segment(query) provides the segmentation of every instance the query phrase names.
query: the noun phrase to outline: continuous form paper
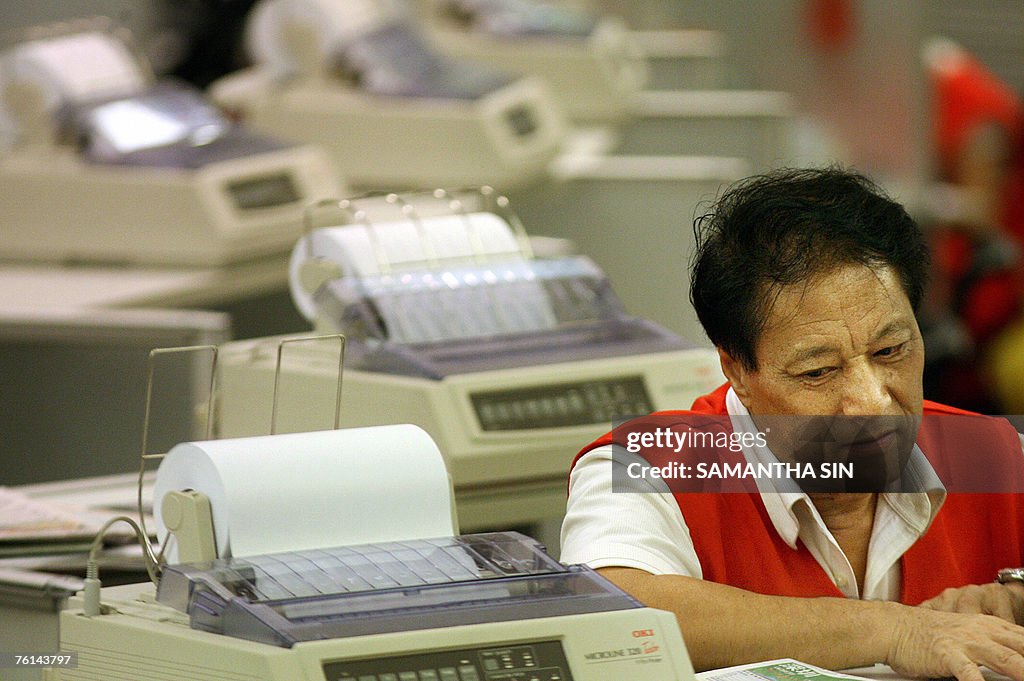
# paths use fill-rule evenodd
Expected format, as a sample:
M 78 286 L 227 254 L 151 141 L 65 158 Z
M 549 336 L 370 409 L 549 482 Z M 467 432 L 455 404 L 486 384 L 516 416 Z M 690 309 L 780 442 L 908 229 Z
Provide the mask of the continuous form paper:
M 93 539 L 101 526 L 111 517 L 111 512 L 33 498 L 16 489 L 0 486 L 0 544 L 28 541 L 58 541 L 68 539 Z M 134 538 L 134 532 L 116 526 L 109 533 Z
M 767 661 L 747 664 L 701 672 L 696 675 L 697 681 L 870 681 L 871 676 L 859 676 L 825 669 L 789 658 L 783 658 Z M 880 666 L 876 668 L 884 679 L 886 667 Z M 888 676 L 893 677 L 893 672 L 889 670 Z
M 410 424 L 198 442 L 178 444 L 166 455 L 157 472 L 153 500 L 160 541 L 167 535 L 160 514 L 162 496 L 171 490 L 194 490 L 206 494 L 211 501 L 218 556 L 235 557 L 365 543 L 457 535 L 450 480 L 441 454 L 427 432 Z

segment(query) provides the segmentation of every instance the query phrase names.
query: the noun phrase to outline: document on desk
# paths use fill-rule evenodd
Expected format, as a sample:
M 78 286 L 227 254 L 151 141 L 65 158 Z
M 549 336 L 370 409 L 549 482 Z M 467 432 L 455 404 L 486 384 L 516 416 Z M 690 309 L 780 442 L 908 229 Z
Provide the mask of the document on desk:
M 53 502 L 34 499 L 12 488 L 0 487 L 0 556 L 11 556 L 86 550 L 102 525 L 116 514 L 110 511 L 82 508 Z M 126 525 L 110 527 L 108 540 L 122 543 L 135 537 L 134 532 Z
M 698 673 L 696 676 L 699 681 L 841 681 L 853 679 L 863 681 L 867 678 L 828 670 L 795 660 L 786 658 L 735 666 Z

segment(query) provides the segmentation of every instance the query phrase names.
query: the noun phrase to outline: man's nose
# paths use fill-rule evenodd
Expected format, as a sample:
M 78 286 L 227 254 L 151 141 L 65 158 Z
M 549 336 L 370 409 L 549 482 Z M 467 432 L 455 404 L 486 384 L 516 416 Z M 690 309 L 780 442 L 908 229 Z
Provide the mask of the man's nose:
M 853 416 L 869 416 L 887 414 L 891 412 L 892 398 L 888 384 L 886 372 L 867 362 L 855 364 L 847 369 L 841 408 L 844 415 Z

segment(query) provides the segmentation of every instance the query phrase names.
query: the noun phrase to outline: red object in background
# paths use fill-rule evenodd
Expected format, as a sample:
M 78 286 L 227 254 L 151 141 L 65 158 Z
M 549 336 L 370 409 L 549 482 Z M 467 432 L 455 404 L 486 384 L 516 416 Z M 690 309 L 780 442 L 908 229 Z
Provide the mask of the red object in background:
M 852 0 L 807 0 L 806 12 L 807 32 L 811 42 L 826 51 L 838 51 L 848 46 L 852 40 L 855 32 L 855 20 Z
M 1020 314 L 1024 300 L 1024 281 L 1019 261 L 991 269 L 976 271 L 979 245 L 971 235 L 962 231 L 941 229 L 933 232 L 931 236 L 931 246 L 936 278 L 949 286 L 951 298 L 948 302 L 954 312 L 963 322 L 974 343 L 980 346 L 985 345 L 1003 328 Z
M 938 159 L 942 172 L 949 178 L 955 180 L 958 162 L 971 135 L 983 124 L 997 124 L 1005 131 L 1014 149 L 1019 151 L 1022 122 L 1022 107 L 1014 91 L 995 76 L 979 61 L 962 49 L 949 49 L 936 59 L 930 68 L 934 91 L 935 113 L 935 142 Z
M 1015 154 L 1006 184 L 1005 191 L 1006 200 L 1002 214 L 1002 223 L 1008 235 L 1024 250 L 1024 139 L 1018 139 Z M 1021 126 L 1024 134 L 1024 121 Z
M 934 91 L 934 141 L 938 165 L 943 178 L 954 183 L 961 179 L 960 162 L 972 137 L 982 126 L 996 125 L 1006 134 L 1008 161 L 999 189 L 1001 204 L 996 217 L 1003 238 L 1008 238 L 1024 250 L 1024 108 L 1014 91 L 967 51 L 951 43 L 940 43 L 930 56 L 928 65 Z M 982 347 L 1005 326 L 1020 315 L 1024 298 L 1023 261 L 1019 253 L 1015 261 L 987 267 L 979 260 L 979 244 L 976 238 L 968 233 L 942 229 L 933 236 L 933 252 L 937 276 L 946 280 L 954 290 L 954 312 L 960 317 L 975 343 Z

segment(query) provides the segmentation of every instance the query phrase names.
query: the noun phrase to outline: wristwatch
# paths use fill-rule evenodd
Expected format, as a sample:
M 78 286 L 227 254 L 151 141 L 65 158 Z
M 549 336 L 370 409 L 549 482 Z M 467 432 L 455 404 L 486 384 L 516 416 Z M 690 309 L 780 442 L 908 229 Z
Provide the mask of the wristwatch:
M 1012 568 L 1005 568 L 1001 569 L 997 572 L 996 581 L 1001 584 L 1014 583 L 1024 583 L 1024 567 L 1014 567 Z

